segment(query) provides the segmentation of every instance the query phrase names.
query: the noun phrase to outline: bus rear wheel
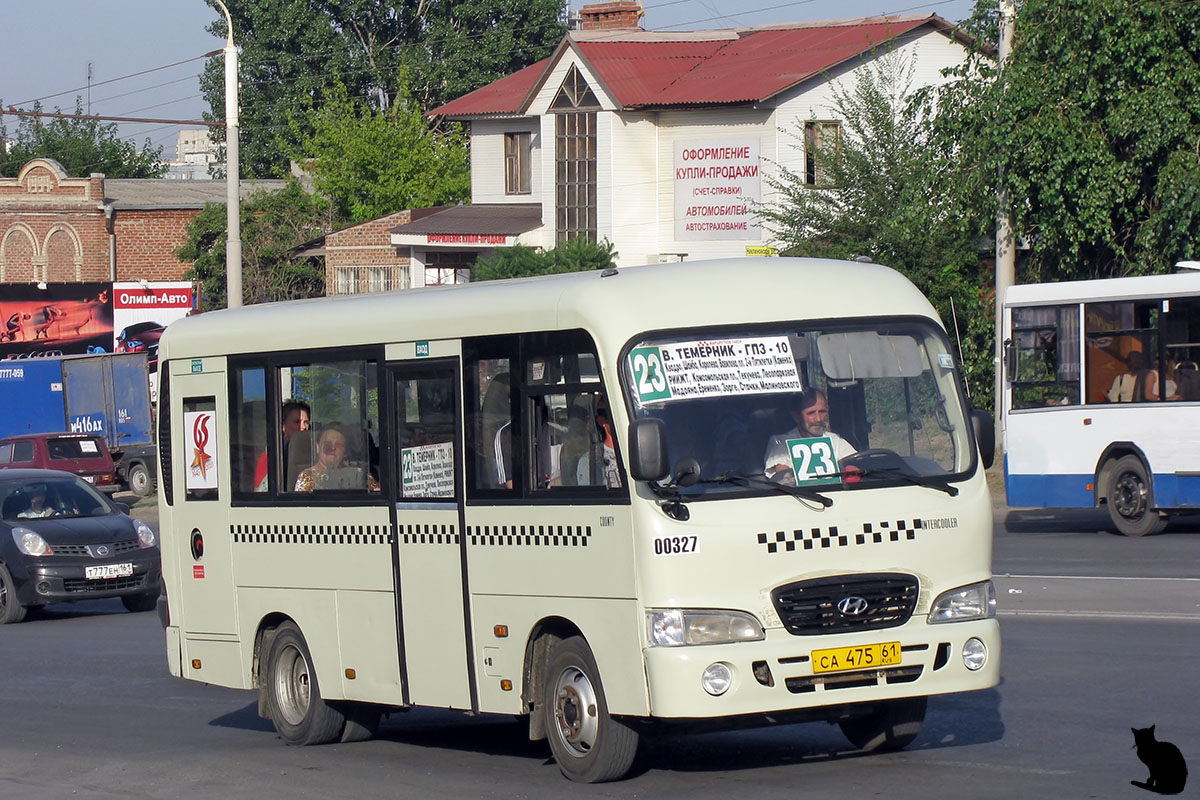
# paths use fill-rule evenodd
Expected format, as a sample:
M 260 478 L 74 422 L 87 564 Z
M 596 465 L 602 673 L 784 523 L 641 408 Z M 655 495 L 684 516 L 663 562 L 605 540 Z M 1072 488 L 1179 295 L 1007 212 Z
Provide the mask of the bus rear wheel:
M 556 643 L 551 651 L 543 685 L 542 710 L 545 728 L 552 752 L 564 776 L 576 782 L 593 783 L 615 780 L 624 776 L 632 765 L 638 745 L 638 732 L 610 717 L 594 657 L 585 641 L 577 636 Z
M 1153 508 L 1153 493 L 1148 471 L 1141 459 L 1135 455 L 1126 455 L 1117 460 L 1111 471 L 1106 494 L 1108 511 L 1114 527 L 1124 536 L 1142 536 L 1156 534 L 1162 531 L 1166 524 L 1166 518 Z
M 305 640 L 298 627 L 293 622 L 285 622 L 279 626 L 271 643 L 266 665 L 266 683 L 268 711 L 276 729 L 287 744 L 302 745 L 322 744 L 337 740 L 341 737 L 345 724 L 345 715 L 322 699 L 310 652 Z
M 927 697 L 918 697 L 884 701 L 873 704 L 870 711 L 864 715 L 839 721 L 839 726 L 848 740 L 858 749 L 867 752 L 884 752 L 902 749 L 916 739 L 922 727 L 927 707 Z

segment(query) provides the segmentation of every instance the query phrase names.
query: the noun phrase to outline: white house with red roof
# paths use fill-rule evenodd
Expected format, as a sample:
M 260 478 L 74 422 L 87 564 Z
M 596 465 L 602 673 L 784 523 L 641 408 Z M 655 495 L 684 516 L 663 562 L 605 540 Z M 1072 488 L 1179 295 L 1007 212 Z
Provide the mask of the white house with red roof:
M 771 200 L 767 177 L 782 167 L 819 183 L 816 165 L 806 158 L 804 143 L 839 134 L 841 123 L 834 114 L 834 88 L 852 89 L 855 73 L 891 52 L 911 66 L 913 88 L 943 81 L 942 70 L 966 61 L 968 39 L 937 15 L 877 17 L 708 31 L 656 32 L 639 28 L 639 4 L 626 1 L 584 7 L 581 30 L 570 31 L 549 58 L 428 112 L 470 125 L 472 204 L 437 211 L 391 230 L 392 244 L 412 260 L 412 286 L 423 285 L 422 276 L 460 275 L 481 252 L 518 243 L 544 249 L 581 234 L 614 243 L 620 266 L 761 253 L 770 240 L 753 215 L 753 202 Z

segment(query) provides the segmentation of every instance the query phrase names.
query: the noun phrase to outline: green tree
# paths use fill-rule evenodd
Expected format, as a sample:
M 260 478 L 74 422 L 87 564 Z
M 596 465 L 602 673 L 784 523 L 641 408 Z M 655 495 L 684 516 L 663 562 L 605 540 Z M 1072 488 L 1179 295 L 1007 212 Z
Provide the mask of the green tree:
M 960 324 L 962 362 L 966 377 L 982 405 L 990 405 L 991 356 L 990 277 L 971 241 L 991 223 L 992 213 L 984 202 L 963 202 L 964 196 L 947 188 L 959 181 L 968 166 L 941 152 L 929 132 L 930 107 L 911 89 L 912 64 L 894 53 L 883 55 L 859 73 L 851 87 L 833 91 L 835 115 L 843 121 L 842 135 L 812 148 L 821 182 L 817 186 L 807 182 L 808 176 L 783 169 L 767 183 L 778 192 L 778 201 L 756 207 L 760 219 L 786 255 L 848 259 L 865 257 L 901 271 L 932 300 L 949 329 Z M 802 147 L 804 130 L 802 121 L 792 133 Z
M 998 179 L 1008 188 L 1015 229 L 1031 245 L 1027 262 L 1019 267 L 1019 282 L 1164 272 L 1176 261 L 1200 255 L 1200 4 L 1123 0 L 1026 0 L 1019 4 L 1012 50 L 1001 81 L 988 55 L 979 54 L 938 94 L 943 109 L 935 128 L 940 140 L 977 168 L 973 178 L 959 183 L 958 191 L 994 197 Z M 981 2 L 972 23 L 985 31 L 985 13 L 995 2 Z
M 323 105 L 291 121 L 291 130 L 302 142 L 294 159 L 309 165 L 316 189 L 331 201 L 339 215 L 357 223 L 408 208 L 456 204 L 470 199 L 470 180 L 466 137 L 456 128 L 434 132 L 413 101 L 402 95 L 385 110 L 375 111 L 369 103 L 351 101 L 343 85 L 330 90 Z
M 324 268 L 319 260 L 294 256 L 297 245 L 323 235 L 333 228 L 334 214 L 328 202 L 305 191 L 297 181 L 290 181 L 285 189 L 277 192 L 257 192 L 241 203 L 241 232 L 243 256 L 243 296 L 247 304 L 320 296 L 324 294 Z M 210 202 L 189 225 L 184 243 L 177 253 L 179 259 L 193 263 L 186 278 L 202 281 L 204 304 L 208 310 L 226 307 L 226 206 Z
M 157 178 L 167 170 L 161 162 L 162 147 L 155 148 L 148 137 L 140 150 L 132 141 L 120 139 L 116 123 L 104 123 L 94 120 L 22 117 L 14 136 L 10 139 L 6 128 L 0 127 L 0 140 L 7 142 L 7 149 L 0 147 L 0 174 L 12 176 L 28 161 L 35 158 L 50 158 L 58 161 L 71 176 L 83 177 L 93 173 L 101 173 L 110 178 Z M 74 114 L 84 114 L 81 100 L 77 98 Z M 34 110 L 40 111 L 42 106 L 35 104 Z
M 352 100 L 370 102 L 376 110 L 385 110 L 400 96 L 412 95 L 424 111 L 544 58 L 560 40 L 564 30 L 558 19 L 564 0 L 307 0 L 258 0 L 229 4 L 237 44 L 240 48 L 240 137 L 242 169 L 246 175 L 262 177 L 287 174 L 287 160 L 309 131 L 289 127 L 288 120 L 302 117 L 305 108 L 323 106 L 328 89 L 340 80 Z M 200 84 L 214 119 L 224 118 L 223 59 L 215 56 L 207 65 Z M 208 30 L 224 39 L 225 20 L 221 14 Z M 281 149 L 277 143 L 281 136 L 288 140 Z
M 495 249 L 490 256 L 477 262 L 472 272 L 472 280 L 482 281 L 604 269 L 613 266 L 617 254 L 607 239 L 597 243 L 585 237 L 577 237 L 548 251 L 541 251 L 522 245 Z

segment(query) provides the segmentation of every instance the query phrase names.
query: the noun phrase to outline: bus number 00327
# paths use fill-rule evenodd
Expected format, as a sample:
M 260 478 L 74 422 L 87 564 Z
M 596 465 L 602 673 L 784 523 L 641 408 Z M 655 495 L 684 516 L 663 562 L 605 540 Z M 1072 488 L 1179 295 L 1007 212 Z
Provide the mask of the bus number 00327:
M 654 549 L 655 555 L 668 555 L 698 552 L 698 536 L 683 536 L 681 537 L 666 537 L 654 539 Z

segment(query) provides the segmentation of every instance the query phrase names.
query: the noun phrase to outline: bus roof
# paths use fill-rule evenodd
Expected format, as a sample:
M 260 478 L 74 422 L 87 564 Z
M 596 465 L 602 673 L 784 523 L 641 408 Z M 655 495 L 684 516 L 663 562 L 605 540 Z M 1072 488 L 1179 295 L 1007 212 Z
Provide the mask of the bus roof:
M 1009 287 L 1005 296 L 1005 306 L 1046 305 L 1112 299 L 1149 299 L 1188 295 L 1200 295 L 1200 271 L 1188 270 L 1171 274 L 1019 285 Z
M 613 346 L 645 330 L 762 322 L 870 316 L 925 316 L 938 321 L 938 314 L 920 292 L 899 272 L 877 264 L 816 259 L 748 257 L 624 268 L 612 275 L 595 271 L 379 293 L 345 295 L 256 305 L 201 314 L 177 321 L 168 327 L 160 346 L 160 359 L 181 358 L 418 340 L 433 340 L 536 330 L 590 329 Z

